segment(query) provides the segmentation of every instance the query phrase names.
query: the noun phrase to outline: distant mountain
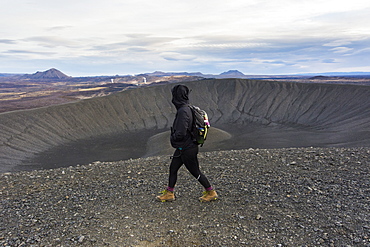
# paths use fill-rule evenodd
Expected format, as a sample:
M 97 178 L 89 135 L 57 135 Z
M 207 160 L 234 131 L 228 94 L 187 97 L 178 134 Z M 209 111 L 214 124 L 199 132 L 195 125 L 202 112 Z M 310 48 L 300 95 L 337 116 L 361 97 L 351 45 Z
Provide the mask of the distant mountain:
M 54 68 L 48 70 L 43 72 L 39 72 L 39 71 L 35 73 L 30 75 L 28 74 L 24 75 L 23 78 L 30 79 L 35 79 L 39 80 L 48 79 L 68 79 L 72 77 L 66 75 L 60 71 Z
M 4 73 L 0 73 L 0 77 L 11 77 L 19 75 L 19 74 Z
M 306 73 L 298 74 L 296 75 L 303 76 L 344 76 L 348 77 L 353 76 L 357 77 L 362 76 L 368 77 L 370 76 L 370 72 L 324 72 L 322 73 Z
M 229 71 L 221 73 L 220 75 L 215 76 L 215 78 L 242 78 L 246 79 L 247 78 L 251 78 L 251 75 L 246 75 L 241 72 L 237 70 L 229 70 Z
M 165 76 L 194 76 L 206 78 L 244 78 L 248 77 L 241 72 L 237 70 L 230 70 L 226 72 L 224 72 L 218 75 L 212 74 L 204 74 L 200 72 L 167 72 L 157 71 L 150 73 L 145 73 L 145 75 L 156 76 L 160 76 L 158 77 Z
M 204 74 L 200 72 L 167 72 L 157 71 L 146 73 L 139 74 L 130 76 L 131 75 L 123 76 L 105 76 L 83 77 L 73 77 L 69 76 L 54 68 L 53 68 L 43 72 L 37 72 L 33 74 L 14 74 L 0 73 L 0 80 L 14 80 L 18 79 L 46 81 L 54 80 L 73 81 L 86 81 L 86 79 L 96 81 L 94 82 L 103 81 L 113 78 L 122 77 L 164 77 L 173 76 L 178 77 L 182 76 L 187 77 L 194 77 L 193 80 L 210 79 L 238 78 L 247 79 L 296 79 L 309 78 L 317 76 L 336 77 L 340 76 L 343 77 L 366 78 L 370 78 L 370 72 L 337 72 L 315 73 L 290 74 L 288 75 L 254 75 L 250 74 L 246 75 L 241 72 L 237 70 L 231 70 L 218 74 Z M 319 77 L 313 79 L 321 79 Z
M 308 78 L 308 79 L 317 80 L 325 80 L 333 78 L 328 76 L 324 76 L 318 75 L 320 76 L 316 76 Z
M 232 78 L 255 79 L 299 79 L 312 77 L 317 76 L 326 76 L 331 77 L 335 76 L 337 77 L 339 76 L 363 78 L 370 78 L 370 72 L 338 72 L 316 73 L 309 73 L 281 75 L 254 75 L 250 74 L 246 75 L 241 72 L 237 70 L 230 70 L 219 74 L 204 74 L 200 72 L 167 72 L 157 71 L 150 73 L 141 74 L 142 76 L 146 75 L 162 77 L 163 76 L 194 76 L 206 78 L 212 78 L 216 79 L 225 78 Z
M 237 70 L 229 70 L 229 71 L 221 73 L 220 76 L 223 77 L 244 77 L 245 75 L 241 72 Z
M 154 71 L 156 72 L 141 74 L 141 75 L 158 76 L 158 77 L 169 76 L 195 76 L 204 77 L 205 75 L 199 72 L 170 72 Z

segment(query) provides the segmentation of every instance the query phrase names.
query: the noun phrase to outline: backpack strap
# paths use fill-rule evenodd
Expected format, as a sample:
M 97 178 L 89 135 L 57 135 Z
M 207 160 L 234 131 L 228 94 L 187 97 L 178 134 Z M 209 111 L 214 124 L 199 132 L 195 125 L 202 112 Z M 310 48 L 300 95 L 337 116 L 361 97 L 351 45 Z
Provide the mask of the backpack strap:
M 194 108 L 193 110 L 192 105 L 188 104 L 189 109 L 190 108 L 192 115 L 192 125 L 190 130 L 189 131 L 191 135 L 193 140 L 196 144 L 196 141 L 197 143 L 196 136 L 194 133 L 196 130 L 196 117 L 194 112 Z

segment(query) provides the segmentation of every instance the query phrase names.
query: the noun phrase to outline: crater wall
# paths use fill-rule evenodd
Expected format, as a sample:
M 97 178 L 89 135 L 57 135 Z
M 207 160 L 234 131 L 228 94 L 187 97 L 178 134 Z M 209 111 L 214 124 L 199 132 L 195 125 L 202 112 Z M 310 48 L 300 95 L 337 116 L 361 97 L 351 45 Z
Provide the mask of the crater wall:
M 304 146 L 370 146 L 370 86 L 322 84 L 310 84 L 286 82 L 274 82 L 240 79 L 221 79 L 219 80 L 206 80 L 184 83 L 192 90 L 190 96 L 191 102 L 206 110 L 213 126 L 230 134 L 232 138 L 217 144 L 217 149 L 227 149 L 257 147 L 266 148 Z M 149 130 L 156 134 L 166 131 L 170 128 L 174 117 L 174 108 L 171 102 L 171 89 L 174 84 L 162 85 L 128 90 L 105 97 L 83 100 L 78 102 L 23 111 L 8 112 L 0 114 L 0 171 L 8 171 L 14 166 L 19 165 L 52 148 L 84 140 L 110 136 L 124 136 L 130 132 L 132 142 L 132 136 Z

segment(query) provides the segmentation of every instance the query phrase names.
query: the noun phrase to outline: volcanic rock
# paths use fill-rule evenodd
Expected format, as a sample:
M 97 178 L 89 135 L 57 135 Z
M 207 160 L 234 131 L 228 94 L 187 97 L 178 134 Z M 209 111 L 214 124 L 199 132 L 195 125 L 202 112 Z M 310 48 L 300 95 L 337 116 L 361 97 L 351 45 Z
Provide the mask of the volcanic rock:
M 180 168 L 176 191 L 177 201 L 164 203 L 155 200 L 157 193 L 166 187 L 169 156 L 159 156 L 115 162 L 96 162 L 80 166 L 25 172 L 6 173 L 0 174 L 0 224 L 0 246 L 7 246 L 210 246 L 370 246 L 369 190 L 370 180 L 369 148 L 291 148 L 287 149 L 255 149 L 207 152 L 199 154 L 201 168 L 221 197 L 212 203 L 202 203 L 197 200 L 203 189 L 196 179 L 184 168 Z M 293 160 L 297 164 L 288 166 Z

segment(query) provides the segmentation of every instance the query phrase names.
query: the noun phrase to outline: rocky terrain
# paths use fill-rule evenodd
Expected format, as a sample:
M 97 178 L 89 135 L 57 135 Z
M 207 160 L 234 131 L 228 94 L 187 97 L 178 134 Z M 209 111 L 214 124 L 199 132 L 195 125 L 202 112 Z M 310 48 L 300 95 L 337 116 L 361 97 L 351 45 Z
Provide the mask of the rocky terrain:
M 209 203 L 200 203 L 198 199 L 202 191 L 201 185 L 182 167 L 176 189 L 177 200 L 169 203 L 158 202 L 153 199 L 166 186 L 169 155 L 114 162 L 99 162 L 73 167 L 24 172 L 4 173 L 0 175 L 0 197 L 1 201 L 0 246 L 370 246 L 370 179 L 369 148 L 290 148 L 286 149 L 255 149 L 209 152 L 201 153 L 199 157 L 202 169 L 209 178 L 219 194 L 219 200 Z

